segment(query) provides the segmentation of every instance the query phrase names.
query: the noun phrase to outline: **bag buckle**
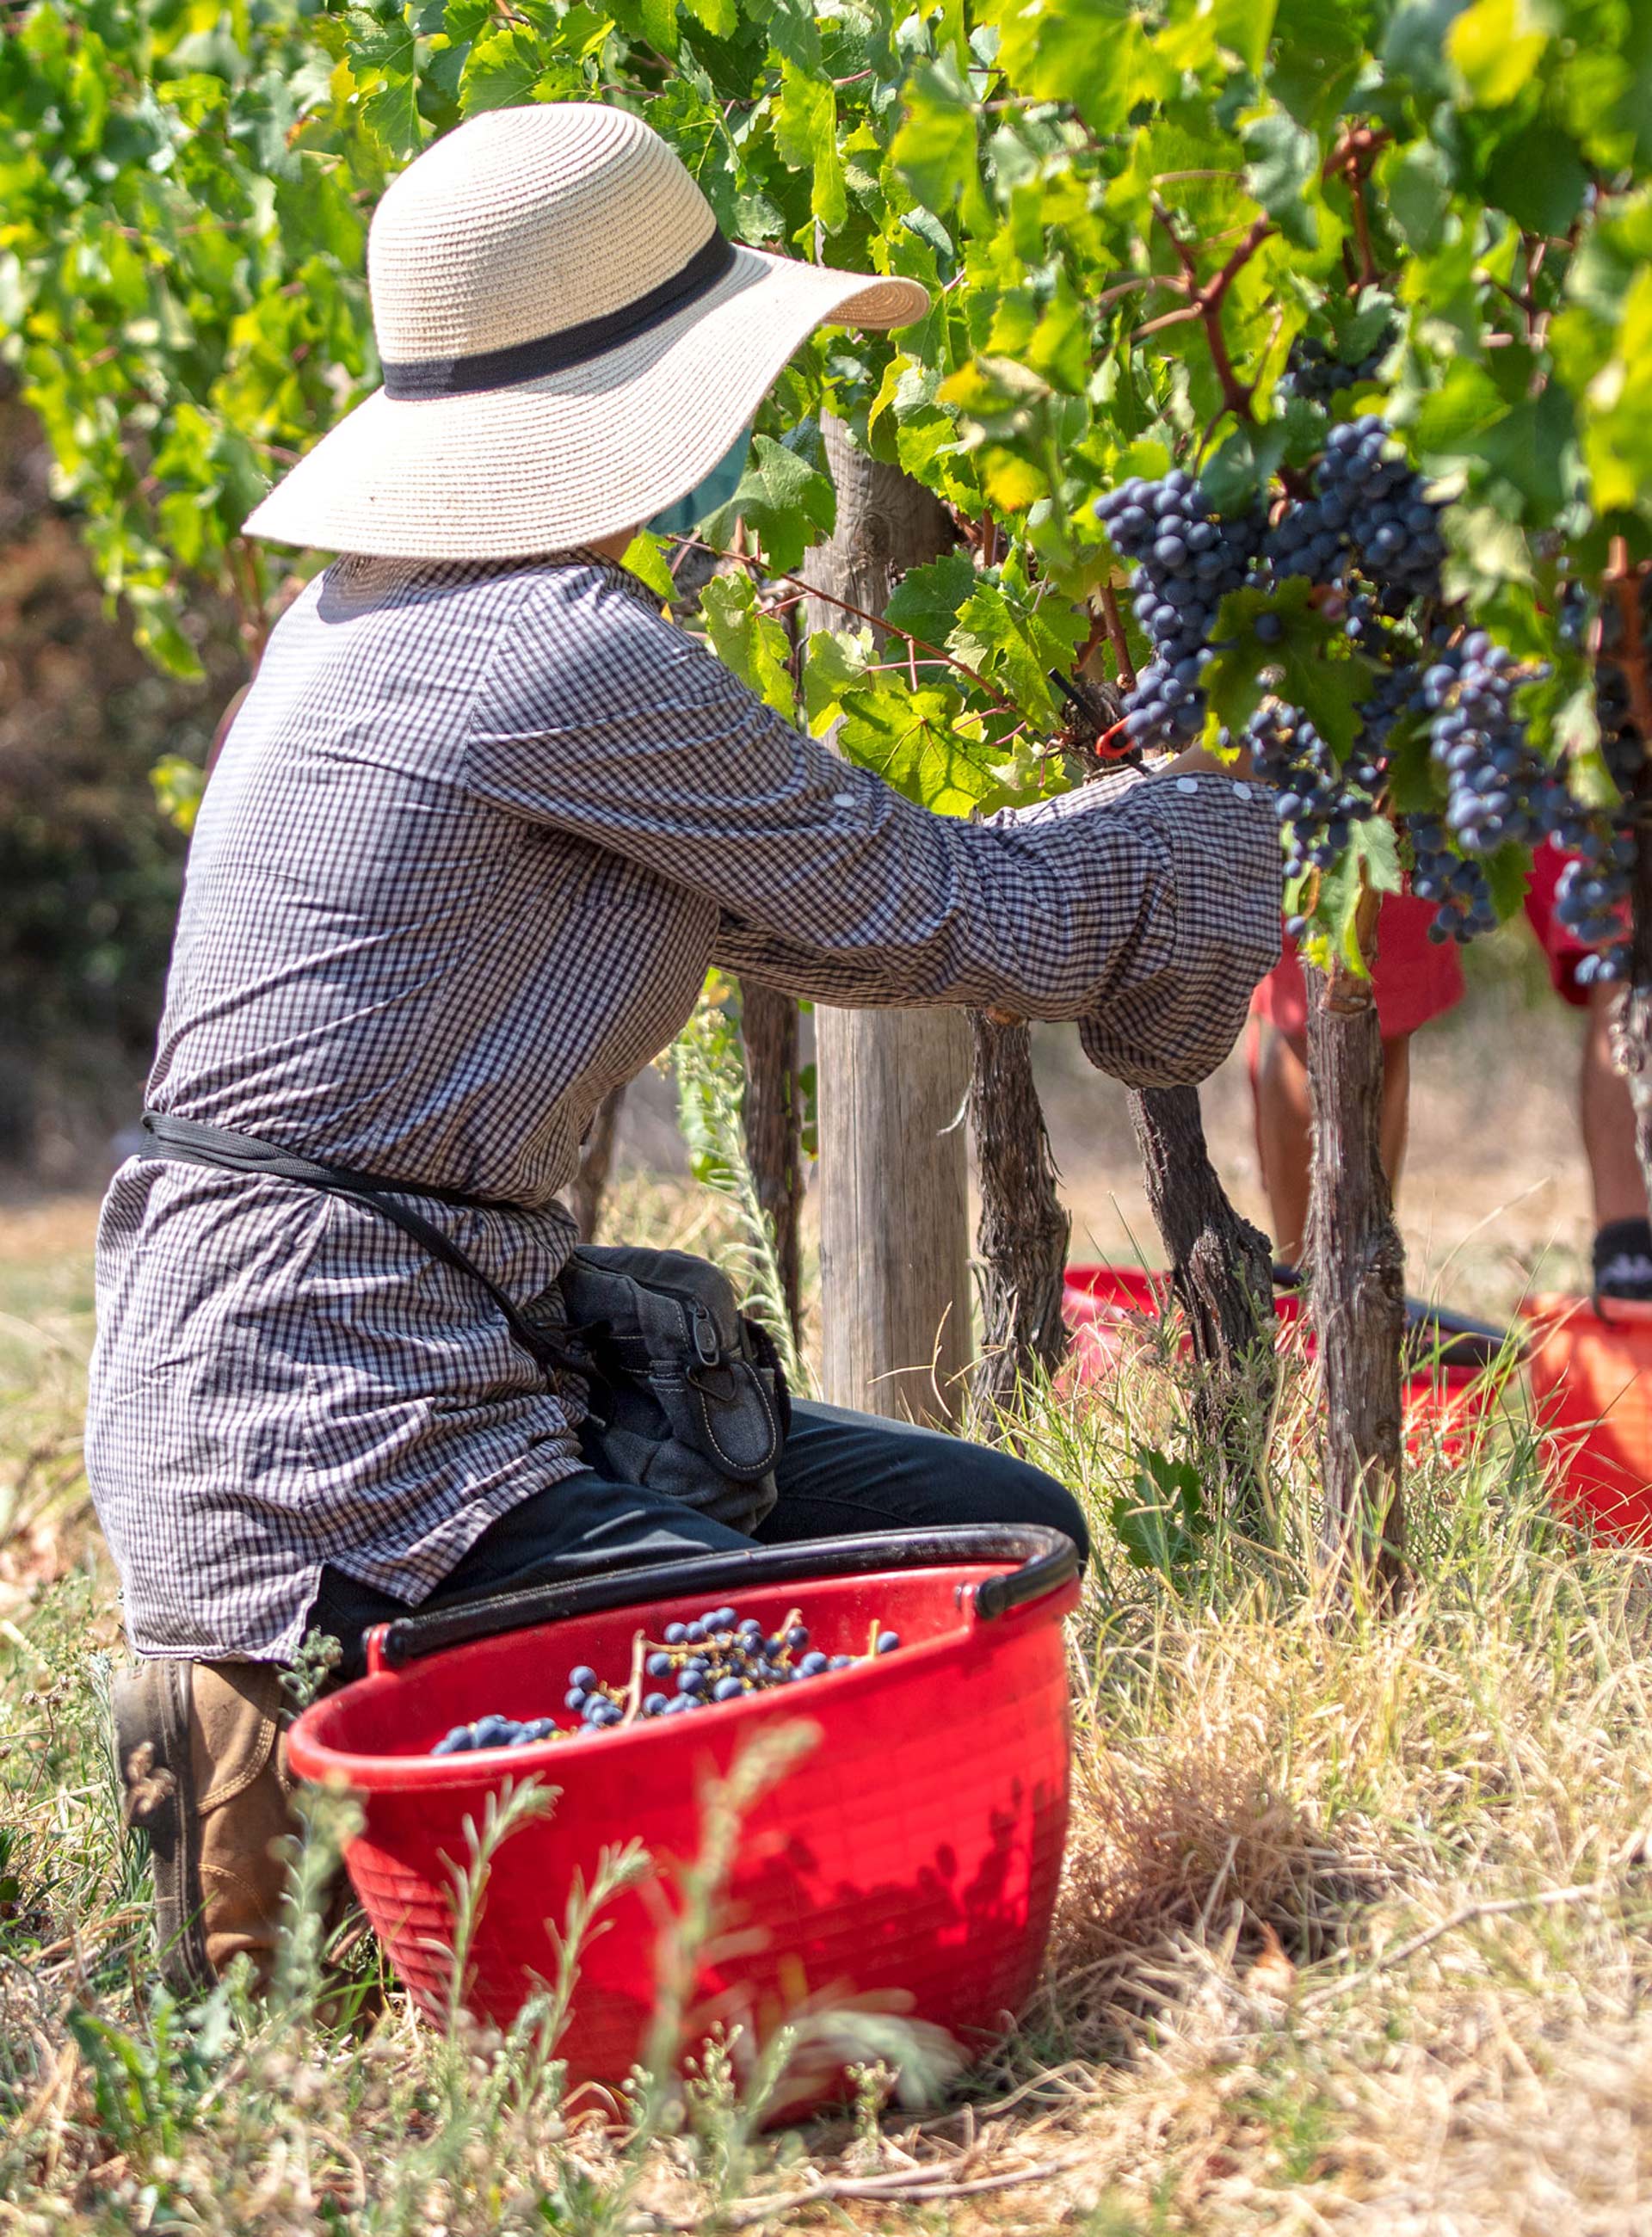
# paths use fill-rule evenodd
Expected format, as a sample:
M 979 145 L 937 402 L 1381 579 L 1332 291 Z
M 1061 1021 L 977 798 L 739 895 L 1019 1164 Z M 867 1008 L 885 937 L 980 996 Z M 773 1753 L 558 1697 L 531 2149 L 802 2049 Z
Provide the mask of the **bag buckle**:
M 713 1317 L 704 1305 L 696 1301 L 691 1305 L 691 1330 L 697 1359 L 704 1367 L 716 1367 L 724 1363 L 723 1349 Z

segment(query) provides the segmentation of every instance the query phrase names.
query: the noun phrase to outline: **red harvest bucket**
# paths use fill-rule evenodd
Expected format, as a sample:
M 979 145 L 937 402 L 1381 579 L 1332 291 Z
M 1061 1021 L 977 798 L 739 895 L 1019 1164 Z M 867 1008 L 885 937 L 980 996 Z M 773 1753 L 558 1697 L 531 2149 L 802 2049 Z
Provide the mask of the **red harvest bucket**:
M 468 1862 L 466 1821 L 480 1825 L 488 1794 L 533 1773 L 560 1792 L 553 1814 L 516 1832 L 497 1853 L 472 1949 L 466 2009 L 505 2026 L 556 1971 L 556 1946 L 577 1882 L 590 1885 L 605 1847 L 639 1839 L 653 1861 L 648 1878 L 615 1897 L 584 1950 L 570 2023 L 558 2047 L 571 2082 L 620 2085 L 642 2055 L 655 2004 L 663 1924 L 679 1904 L 676 1873 L 700 1852 L 703 1791 L 757 1734 L 802 1719 L 819 1728 L 818 1742 L 744 1818 L 714 1941 L 700 1964 L 683 2048 L 691 2056 L 712 2026 L 739 2029 L 739 2064 L 784 2021 L 803 2022 L 810 2051 L 790 2070 L 776 2110 L 821 2101 L 866 2049 L 828 2014 L 883 2014 L 945 2031 L 967 2059 L 1000 2034 L 1029 1995 L 1042 1958 L 1061 1871 L 1067 1818 L 1070 1720 L 1061 1619 L 1079 1596 L 1074 1549 L 1054 1530 L 972 1527 L 714 1554 L 508 1594 L 393 1624 L 368 1635 L 369 1675 L 311 1706 L 288 1735 L 291 1766 L 305 1779 L 347 1783 L 366 1811 L 346 1864 L 374 1930 L 420 2006 L 436 2017 L 446 2008 L 453 1871 Z M 795 1606 L 822 1649 L 863 1653 L 874 1622 L 900 1633 L 899 1650 L 796 1688 L 761 1693 L 686 1718 L 647 1721 L 591 1739 L 432 1757 L 427 1751 L 451 1726 L 490 1712 L 578 1724 L 562 1702 L 571 1666 L 623 1675 L 639 1627 L 651 1638 L 724 1600 L 772 1627 Z
M 1556 1499 L 1605 1536 L 1624 1542 L 1652 1542 L 1652 1304 L 1627 1301 L 1595 1301 L 1553 1294 L 1534 1299 L 1526 1310 L 1533 1329 L 1529 1366 L 1534 1406 L 1556 1475 Z
M 1169 1273 L 1119 1265 L 1074 1265 L 1066 1269 L 1062 1316 L 1074 1335 L 1074 1364 L 1079 1382 L 1110 1379 L 1165 1313 L 1173 1296 Z M 1422 1363 L 1404 1378 L 1404 1402 L 1408 1451 L 1413 1460 L 1437 1443 L 1448 1460 L 1462 1457 L 1498 1385 L 1483 1364 L 1457 1364 L 1442 1361 Z M 1312 1335 L 1301 1327 L 1302 1302 L 1299 1294 L 1286 1290 L 1275 1295 L 1281 1349 L 1296 1341 L 1307 1356 L 1314 1350 Z M 1184 1334 L 1179 1348 L 1184 1358 L 1191 1354 L 1191 1342 Z

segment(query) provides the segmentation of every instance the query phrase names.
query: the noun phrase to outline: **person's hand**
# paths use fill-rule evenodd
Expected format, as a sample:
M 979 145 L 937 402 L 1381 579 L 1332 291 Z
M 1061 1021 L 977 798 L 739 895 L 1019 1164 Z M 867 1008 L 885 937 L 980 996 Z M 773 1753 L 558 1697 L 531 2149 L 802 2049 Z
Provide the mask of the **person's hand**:
M 1154 765 L 1152 773 L 1156 775 L 1206 775 L 1246 780 L 1253 774 L 1250 748 L 1242 745 L 1230 759 L 1219 756 L 1200 745 L 1193 745 L 1164 762 Z

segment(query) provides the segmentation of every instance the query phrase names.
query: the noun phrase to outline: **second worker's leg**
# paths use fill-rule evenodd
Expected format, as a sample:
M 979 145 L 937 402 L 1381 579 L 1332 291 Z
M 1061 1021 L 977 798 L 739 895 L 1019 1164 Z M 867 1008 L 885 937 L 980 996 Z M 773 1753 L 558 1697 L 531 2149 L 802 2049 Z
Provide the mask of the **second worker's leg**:
M 1612 1057 L 1612 1027 L 1617 989 L 1610 984 L 1590 988 L 1579 1078 L 1580 1125 L 1589 1171 L 1596 1231 L 1593 1255 L 1593 1286 L 1596 1295 L 1640 1300 L 1652 1299 L 1652 1225 L 1649 1225 L 1647 1192 L 1636 1149 L 1635 1113 L 1627 1080 L 1618 1072 Z

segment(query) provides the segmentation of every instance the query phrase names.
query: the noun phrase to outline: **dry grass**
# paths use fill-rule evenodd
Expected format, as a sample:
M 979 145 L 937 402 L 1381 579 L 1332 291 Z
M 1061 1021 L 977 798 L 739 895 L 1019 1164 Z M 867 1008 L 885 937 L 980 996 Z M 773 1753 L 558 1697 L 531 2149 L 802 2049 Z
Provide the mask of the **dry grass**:
M 1336 2231 L 1366 2237 L 1585 2236 L 1652 2230 L 1652 2016 L 1642 2009 L 1652 1950 L 1652 1586 L 1645 1561 L 1589 1549 L 1552 1525 L 1517 1409 L 1464 1462 L 1428 1462 L 1413 1479 L 1416 1588 L 1394 1614 L 1333 1613 L 1318 1598 L 1303 1554 L 1313 1489 L 1305 1394 L 1295 1394 L 1277 1444 L 1276 1535 L 1265 1547 L 1215 1528 L 1165 1569 L 1134 1567 L 1111 1519 L 1146 1446 L 1177 1448 L 1184 1397 L 1173 1371 L 1146 1358 L 1100 1399 L 1034 1401 L 1026 1426 L 1041 1456 L 1082 1491 L 1097 1524 L 1099 1567 L 1074 1631 L 1075 1790 L 1070 1865 L 1045 1982 L 1018 2035 L 956 2101 L 928 2118 L 863 2115 L 777 2140 L 754 2136 L 725 2091 L 655 2117 L 634 2144 L 572 2114 L 522 2049 L 418 2027 L 393 1990 L 377 2021 L 323 2027 L 303 1967 L 285 2004 L 261 2013 L 232 1995 L 189 2027 L 148 1988 L 142 1865 L 116 1827 L 102 1721 L 113 1624 L 111 1579 L 74 1482 L 56 1482 L 27 1543 L 0 1536 L 0 1785 L 13 1891 L 0 1900 L 0 2227 L 45 2230 L 590 2232 L 792 2226 L 948 2232 L 1074 2230 L 1094 2237 Z M 55 1340 L 6 1349 L 0 1470 L 36 1488 L 72 1465 L 75 1378 L 86 1334 L 83 1239 L 43 1224 L 36 1250 L 13 1244 L 0 1308 Z M 681 1193 L 633 1182 L 626 1225 L 705 1244 Z

